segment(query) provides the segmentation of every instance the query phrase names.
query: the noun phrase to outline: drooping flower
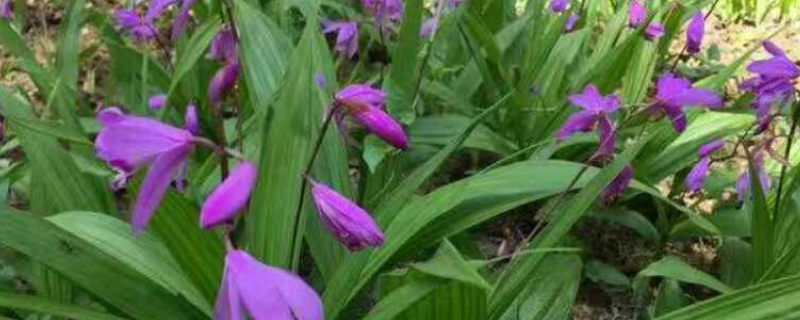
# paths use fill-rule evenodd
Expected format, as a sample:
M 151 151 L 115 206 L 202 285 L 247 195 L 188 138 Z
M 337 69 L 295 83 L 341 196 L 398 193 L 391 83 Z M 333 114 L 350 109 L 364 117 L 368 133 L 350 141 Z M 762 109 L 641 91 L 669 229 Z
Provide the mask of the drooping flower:
M 187 106 L 186 113 L 184 119 L 184 128 L 195 136 L 199 136 L 201 132 L 200 124 L 199 119 L 197 112 L 197 108 L 192 102 Z
M 748 70 L 756 76 L 743 82 L 740 86 L 742 90 L 752 93 L 757 97 L 752 106 L 755 108 L 759 125 L 758 132 L 761 132 L 768 128 L 771 121 L 777 114 L 773 114 L 772 109 L 774 105 L 780 106 L 794 98 L 795 94 L 795 81 L 800 75 L 800 67 L 794 64 L 785 53 L 776 45 L 768 40 L 763 43 L 763 48 L 773 56 L 769 59 L 759 60 L 752 63 L 748 66 Z
M 589 132 L 593 130 L 597 127 L 600 137 L 600 141 L 598 149 L 593 158 L 603 162 L 613 156 L 615 145 L 615 135 L 612 121 L 610 115 L 619 109 L 620 105 L 620 100 L 618 96 L 614 95 L 603 97 L 594 85 L 588 85 L 583 94 L 570 95 L 569 100 L 571 104 L 581 107 L 583 110 L 570 116 L 557 135 L 558 142 L 562 142 L 579 132 Z
M 353 252 L 361 250 L 367 247 L 378 247 L 384 244 L 384 235 L 373 219 L 366 211 L 332 189 L 315 181 L 308 179 L 312 187 L 311 192 L 320 218 L 323 223 L 343 245 Z
M 629 187 L 634 175 L 634 169 L 629 165 L 623 169 L 620 173 L 603 191 L 601 197 L 604 203 L 608 204 L 613 203 L 616 198 L 623 194 L 625 190 Z
M 725 143 L 721 140 L 716 140 L 712 142 L 704 145 L 698 151 L 700 159 L 696 165 L 692 169 L 686 179 L 685 183 L 688 190 L 695 193 L 699 192 L 702 188 L 708 175 L 709 168 L 711 163 L 711 154 L 720 149 Z
M 358 24 L 355 22 L 326 22 L 324 25 L 323 33 L 336 33 L 336 43 L 334 49 L 340 56 L 348 59 L 353 57 L 358 52 L 359 39 Z
M 144 17 L 145 21 L 149 23 L 153 23 L 159 18 L 163 15 L 163 14 L 170 6 L 179 4 L 183 0 L 151 0 L 147 11 Z
M 765 195 L 767 194 L 771 186 L 771 180 L 765 169 L 763 154 L 760 152 L 756 152 L 753 156 L 753 165 L 759 177 L 760 184 Z M 749 167 L 739 178 L 736 183 L 736 187 L 739 201 L 744 201 L 749 196 L 751 188 L 751 181 Z
M 366 85 L 350 85 L 337 93 L 335 97 L 335 103 L 342 112 L 341 114 L 349 115 L 358 123 L 388 143 L 399 149 L 406 150 L 409 146 L 408 138 L 400 124 L 384 111 L 386 97 L 385 93 Z
M 658 80 L 657 87 L 657 92 L 655 100 L 651 106 L 651 110 L 655 112 L 661 112 L 671 119 L 673 125 L 677 132 L 682 132 L 686 129 L 687 121 L 683 109 L 688 106 L 695 106 L 702 105 L 713 109 L 721 107 L 722 103 L 722 98 L 715 93 L 707 90 L 693 88 L 691 82 L 683 78 L 677 77 L 670 73 L 666 73 Z
M 185 168 L 186 162 L 194 149 L 195 137 L 188 131 L 176 128 L 151 119 L 125 115 L 118 108 L 108 108 L 98 114 L 97 119 L 103 127 L 96 139 L 95 144 L 98 157 L 106 161 L 109 165 L 126 173 L 131 173 L 141 167 L 149 165 L 150 169 L 143 182 L 136 200 L 132 217 L 132 225 L 135 232 L 140 232 L 147 226 L 152 217 L 154 212 L 170 185 L 172 180 Z
M 159 94 L 154 96 L 153 96 L 149 99 L 148 104 L 150 109 L 156 111 L 161 110 L 165 107 L 167 103 L 168 97 L 166 94 Z
M 705 31 L 705 18 L 702 12 L 698 11 L 694 16 L 691 21 L 688 27 L 687 32 L 687 51 L 691 54 L 695 54 L 700 52 Z
M 663 25 L 659 23 L 652 23 L 646 28 L 645 32 L 646 38 L 651 41 L 656 41 L 660 39 L 665 33 Z
M 207 57 L 218 61 L 223 62 L 238 60 L 238 42 L 232 28 L 226 27 L 219 32 L 211 43 Z
M 207 230 L 232 221 L 247 203 L 257 180 L 257 170 L 255 166 L 248 162 L 242 162 L 208 197 L 204 203 L 201 211 L 200 224 L 202 228 Z
M 385 32 L 390 28 L 389 23 L 395 24 L 401 21 L 404 13 L 403 0 L 362 0 L 364 7 L 368 9 L 374 17 L 376 26 Z
M 579 14 L 575 13 L 574 13 L 572 14 L 571 14 L 566 23 L 564 32 L 567 33 L 572 32 L 580 18 Z
M 629 5 L 629 27 L 633 28 L 637 28 L 646 22 L 647 18 L 647 10 L 643 4 L 638 0 L 633 0 Z
M 550 4 L 550 8 L 551 12 L 556 13 L 562 13 L 568 10 L 570 5 L 570 0 L 553 0 Z
M 124 33 L 132 37 L 137 42 L 147 42 L 154 39 L 159 35 L 153 24 L 147 22 L 141 18 L 133 11 L 125 9 L 116 10 L 115 17 L 118 28 Z
M 212 79 L 209 85 L 209 98 L 212 104 L 217 104 L 224 100 L 225 97 L 236 85 L 240 70 L 238 60 L 235 60 L 230 62 L 217 71 L 215 75 Z
M 14 0 L 2 0 L 2 2 L 0 2 L 0 18 L 8 20 L 10 20 L 14 18 Z
M 253 319 L 286 320 L 298 319 L 307 320 L 324 320 L 324 312 L 321 300 L 317 293 L 299 277 L 286 271 L 263 264 L 242 250 L 231 250 L 226 255 L 223 279 L 216 302 L 214 316 L 215 320 L 243 320 L 249 318 L 248 313 Z

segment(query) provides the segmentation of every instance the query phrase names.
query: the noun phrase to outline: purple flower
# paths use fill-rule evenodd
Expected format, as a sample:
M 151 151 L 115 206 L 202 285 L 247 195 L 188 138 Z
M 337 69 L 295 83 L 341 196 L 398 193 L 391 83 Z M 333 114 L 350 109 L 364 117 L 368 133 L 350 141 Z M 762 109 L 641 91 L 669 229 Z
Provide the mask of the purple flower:
M 340 56 L 348 59 L 353 57 L 358 51 L 359 40 L 358 24 L 355 22 L 328 22 L 324 24 L 323 34 L 336 32 L 337 35 L 334 50 L 339 53 Z
M 562 13 L 568 10 L 570 5 L 570 0 L 553 0 L 550 4 L 550 8 L 551 12 L 556 13 Z
M 637 28 L 646 22 L 647 18 L 647 10 L 643 4 L 639 0 L 635 0 L 630 3 L 629 8 L 629 26 L 632 28 Z
M 146 42 L 155 39 L 158 35 L 157 31 L 153 25 L 143 20 L 134 12 L 130 10 L 122 9 L 115 12 L 115 17 L 117 25 L 122 32 L 132 37 L 137 42 Z
M 178 14 L 173 21 L 172 28 L 172 40 L 176 42 L 185 31 L 191 21 L 191 16 L 190 11 L 196 1 L 197 0 L 183 0 Z
M 186 162 L 193 151 L 195 137 L 188 131 L 176 128 L 151 119 L 124 115 L 118 108 L 109 108 L 102 111 L 97 115 L 97 119 L 103 127 L 95 141 L 95 145 L 98 157 L 110 164 L 114 168 L 130 173 L 143 166 L 150 165 L 149 171 L 143 182 L 135 203 L 132 224 L 135 232 L 139 232 L 147 226 L 154 212 L 170 185 L 171 181 L 185 169 Z
M 358 123 L 390 144 L 401 150 L 406 150 L 409 146 L 408 138 L 401 125 L 397 122 L 387 113 L 383 110 L 386 98 L 386 94 L 380 90 L 374 89 L 366 85 L 350 85 L 336 94 L 335 99 L 335 103 L 340 107 Z
M 187 107 L 185 116 L 184 121 L 184 128 L 195 136 L 199 136 L 201 131 L 197 110 L 196 106 L 191 102 Z
M 629 186 L 633 178 L 634 172 L 633 168 L 629 165 L 624 168 L 616 178 L 603 190 L 601 197 L 605 204 L 609 204 L 613 203 L 615 199 L 624 193 L 624 192 Z
M 207 230 L 232 221 L 243 207 L 247 204 L 254 186 L 257 180 L 257 170 L 255 166 L 248 162 L 242 162 L 208 197 L 204 203 L 201 212 L 200 223 L 202 228 Z
M 566 23 L 564 32 L 567 33 L 573 31 L 577 23 L 580 19 L 580 15 L 576 13 L 572 13 L 574 14 L 571 14 Z
M 704 35 L 705 22 L 705 18 L 702 12 L 698 11 L 694 16 L 689 25 L 687 32 L 687 51 L 691 54 L 695 54 L 700 52 L 701 47 Z
M 383 31 L 387 31 L 389 27 L 387 21 L 395 24 L 401 21 L 404 13 L 403 0 L 362 0 L 364 7 L 370 10 L 370 11 L 375 18 L 376 26 Z
M 435 18 L 430 18 L 424 22 L 420 30 L 420 36 L 423 38 L 430 38 L 438 27 L 438 22 Z
M 14 18 L 14 0 L 2 0 L 2 2 L 0 2 L 0 18 L 8 20 L 10 20 Z
M 722 98 L 715 93 L 705 90 L 692 88 L 692 84 L 688 80 L 674 76 L 670 73 L 665 73 L 659 80 L 657 84 L 657 92 L 655 100 L 650 109 L 656 112 L 661 112 L 670 118 L 677 132 L 683 132 L 686 128 L 686 118 L 682 108 L 688 106 L 702 105 L 714 109 L 722 106 Z
M 155 111 L 162 110 L 166 105 L 168 101 L 168 96 L 165 94 L 157 94 L 159 95 L 152 96 L 149 100 L 148 104 L 150 109 Z
M 589 85 L 583 93 L 570 96 L 569 100 L 571 104 L 581 107 L 583 110 L 570 116 L 557 135 L 558 142 L 562 142 L 579 132 L 590 132 L 597 126 L 600 137 L 600 141 L 598 149 L 593 158 L 603 161 L 607 160 L 613 156 L 615 145 L 615 135 L 612 121 L 610 115 L 619 109 L 620 105 L 619 97 L 615 95 L 610 95 L 607 97 L 603 97 L 594 85 Z
M 368 213 L 345 197 L 339 194 L 332 189 L 324 185 L 309 179 L 309 182 L 312 186 L 311 192 L 321 220 L 324 224 L 343 245 L 353 252 L 361 250 L 367 247 L 378 247 L 384 245 L 384 235 L 372 218 Z
M 685 182 L 688 190 L 696 193 L 701 190 L 707 177 L 711 161 L 710 155 L 721 148 L 725 143 L 721 140 L 717 140 L 704 145 L 699 150 L 700 160 L 692 169 L 687 177 Z
M 230 62 L 219 70 L 212 79 L 209 85 L 209 98 L 212 104 L 217 104 L 224 100 L 225 96 L 233 89 L 236 84 L 239 74 L 239 66 L 238 59 Z
M 235 35 L 231 27 L 225 27 L 219 32 L 211 43 L 207 57 L 219 61 L 224 62 L 238 60 L 238 42 Z
M 461 4 L 467 1 L 465 0 L 449 0 L 448 3 L 449 8 L 452 9 L 457 7 Z
M 158 18 L 162 16 L 169 6 L 175 5 L 181 2 L 181 0 L 151 0 L 150 5 L 145 15 L 144 20 L 149 23 L 155 22 Z
M 645 29 L 645 34 L 648 40 L 655 41 L 659 40 L 665 33 L 663 25 L 659 23 L 652 23 Z
M 793 99 L 795 94 L 794 82 L 800 75 L 800 68 L 791 61 L 785 53 L 776 45 L 768 40 L 763 43 L 763 48 L 773 56 L 768 59 L 755 61 L 748 66 L 748 71 L 755 74 L 756 76 L 743 82 L 740 86 L 742 90 L 752 93 L 757 97 L 752 106 L 755 108 L 759 125 L 758 132 L 762 132 L 768 128 L 771 121 L 777 114 L 772 114 L 772 107 L 775 105 L 781 105 Z
M 215 320 L 243 320 L 249 318 L 248 314 L 254 319 L 285 320 L 299 319 L 306 320 L 324 320 L 324 312 L 321 300 L 317 293 L 300 278 L 289 272 L 262 264 L 247 253 L 241 250 L 231 250 L 226 254 L 225 265 L 222 283 L 217 297 L 214 315 Z
M 770 178 L 765 169 L 763 155 L 761 152 L 757 152 L 753 157 L 753 165 L 759 176 L 760 184 L 765 195 L 767 194 L 771 186 Z M 747 196 L 749 195 L 751 187 L 750 171 L 747 169 L 736 182 L 736 187 L 739 201 L 744 201 Z

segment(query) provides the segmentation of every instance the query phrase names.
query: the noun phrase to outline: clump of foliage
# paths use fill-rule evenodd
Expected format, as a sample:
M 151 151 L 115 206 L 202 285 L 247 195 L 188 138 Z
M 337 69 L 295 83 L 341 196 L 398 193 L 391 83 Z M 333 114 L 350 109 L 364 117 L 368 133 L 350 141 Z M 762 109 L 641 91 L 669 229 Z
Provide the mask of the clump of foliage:
M 707 19 L 722 7 L 714 0 L 551 1 L 459 0 L 270 1 L 240 0 L 149 0 L 114 8 L 88 6 L 85 0 L 70 0 L 63 8 L 55 55 L 43 58 L 31 49 L 25 1 L 0 0 L 0 44 L 14 71 L 27 75 L 37 90 L 0 87 L 2 126 L 2 207 L 0 211 L 0 319 L 303 319 L 444 319 L 507 320 L 570 319 L 588 288 L 628 296 L 630 319 L 794 319 L 800 304 L 798 215 L 799 157 L 793 147 L 798 119 L 795 85 L 800 69 L 783 49 L 765 38 L 728 65 L 718 62 L 705 40 Z M 99 98 L 86 94 L 87 63 L 102 51 L 102 90 Z M 610 246 L 640 248 L 610 255 Z M 93 46 L 81 45 L 89 33 L 99 37 Z M 760 49 L 768 54 L 763 60 L 750 59 Z

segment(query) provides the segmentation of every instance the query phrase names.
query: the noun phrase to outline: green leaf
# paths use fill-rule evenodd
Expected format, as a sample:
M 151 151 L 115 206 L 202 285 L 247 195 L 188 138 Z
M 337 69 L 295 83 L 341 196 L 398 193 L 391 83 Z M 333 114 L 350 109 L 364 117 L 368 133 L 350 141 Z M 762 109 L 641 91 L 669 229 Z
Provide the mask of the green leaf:
M 461 132 L 461 129 L 465 127 L 471 122 L 471 118 L 455 114 L 440 114 L 418 118 L 408 129 L 408 133 L 415 144 L 420 144 L 445 145 Z M 503 136 L 484 125 L 479 125 L 469 136 L 462 146 L 491 152 L 501 155 L 507 155 L 513 153 L 516 148 L 515 144 L 507 140 Z
M 604 168 L 588 182 L 584 188 L 561 208 L 556 208 L 554 212 L 560 212 L 527 247 L 531 249 L 549 248 L 555 246 L 561 239 L 586 212 L 600 195 L 604 188 L 615 179 L 637 154 L 648 139 L 648 134 L 641 134 L 636 144 L 630 146 L 612 162 Z M 508 310 L 514 298 L 523 290 L 531 273 L 542 260 L 539 255 L 513 261 L 501 275 L 497 282 L 495 290 L 490 298 L 490 307 L 492 318 L 495 319 Z
M 549 253 L 535 253 L 532 255 L 543 255 L 543 262 L 536 267 L 522 292 L 516 297 L 511 305 L 503 315 L 499 316 L 498 320 L 566 320 L 571 319 L 572 310 L 582 280 L 581 273 L 583 264 L 579 256 L 574 254 Z
M 686 305 L 687 303 L 683 296 L 684 294 L 677 280 L 666 279 L 660 284 L 658 294 L 655 302 L 654 311 L 655 316 L 659 316 L 678 309 Z
M 59 71 L 59 79 L 65 88 L 63 92 L 68 93 L 67 97 L 67 101 L 75 102 L 77 98 L 76 92 L 77 92 L 80 63 L 79 59 L 80 53 L 80 34 L 83 21 L 83 13 L 85 6 L 85 0 L 75 0 L 70 2 L 69 8 L 67 9 L 68 15 L 62 29 L 59 41 L 59 47 L 57 61 L 57 67 Z
M 186 49 L 182 51 L 182 55 L 178 57 L 175 64 L 174 71 L 169 88 L 168 94 L 172 96 L 173 92 L 185 77 L 203 55 L 206 49 L 217 34 L 221 28 L 222 23 L 219 17 L 213 16 L 205 21 L 194 31 L 186 46 Z
M 759 171 L 755 166 L 753 158 L 748 154 L 748 166 L 750 182 L 750 192 L 751 205 L 751 230 L 753 254 L 753 275 L 754 279 L 760 279 L 772 265 L 775 261 L 774 227 L 764 191 L 760 179 Z
M 287 37 L 270 18 L 264 15 L 260 9 L 254 7 L 243 0 L 235 0 L 235 20 L 239 33 L 239 50 L 244 78 L 246 84 L 250 102 L 256 110 L 265 114 L 267 108 L 273 100 L 273 96 L 278 90 L 281 85 L 281 80 L 288 66 L 288 61 L 291 45 Z
M 446 281 L 412 272 L 401 271 L 391 273 L 381 279 L 380 286 L 382 293 L 385 297 L 367 318 L 374 319 L 381 319 L 412 320 L 462 319 L 467 320 L 485 320 L 486 314 L 486 290 L 474 285 L 453 280 Z M 387 306 L 389 310 L 381 311 L 381 306 Z M 388 303 L 399 303 L 394 306 L 389 306 Z
M 107 215 L 90 212 L 69 212 L 48 217 L 47 219 L 63 229 L 86 241 L 121 262 L 173 293 L 183 295 L 193 304 L 210 315 L 211 307 L 183 273 L 170 253 L 156 237 L 149 233 L 136 237 L 132 232 L 129 225 L 125 222 Z
M 134 318 L 143 320 L 164 319 L 208 319 L 206 315 L 183 298 L 168 291 L 133 269 L 125 265 L 88 242 L 60 228 L 51 222 L 22 212 L 1 212 L 0 217 L 0 243 L 30 257 L 62 275 L 88 292 Z
M 266 263 L 283 268 L 295 268 L 299 261 L 300 241 L 293 241 L 296 237 L 301 240 L 304 233 L 300 221 L 305 222 L 306 218 L 297 214 L 301 190 L 306 183 L 302 176 L 311 157 L 315 142 L 320 133 L 321 122 L 326 113 L 324 109 L 325 100 L 321 91 L 314 81 L 314 76 L 323 70 L 323 58 L 318 54 L 326 45 L 321 39 L 319 28 L 315 21 L 309 21 L 302 38 L 294 52 L 290 64 L 292 72 L 288 73 L 278 99 L 271 109 L 271 117 L 264 127 L 260 149 L 259 178 L 253 194 L 246 226 L 246 247 L 257 257 Z M 309 198 L 305 197 L 305 205 L 309 208 L 314 207 Z
M 391 55 L 392 61 L 387 82 L 383 86 L 388 95 L 387 110 L 402 122 L 408 124 L 413 122 L 415 113 L 413 109 L 418 78 L 419 70 L 418 66 L 419 52 L 421 48 L 420 29 L 422 23 L 423 5 L 424 0 L 410 0 L 405 2 L 405 13 L 396 46 Z
M 0 292 L 0 307 L 4 307 L 13 309 L 29 311 L 74 319 L 89 320 L 125 320 L 125 318 L 121 318 L 110 314 L 79 307 L 69 304 L 63 304 L 46 299 L 33 296 L 12 294 L 8 293 Z M 0 319 L 4 319 L 1 315 Z
M 652 242 L 660 242 L 660 234 L 654 225 L 645 217 L 640 213 L 636 211 L 619 208 L 613 208 L 609 210 L 593 212 L 592 216 L 606 221 L 630 228 L 646 240 Z
M 418 302 L 431 294 L 440 285 L 445 281 L 431 277 L 417 277 L 399 287 L 384 295 L 371 311 L 361 320 L 387 320 L 396 319 L 405 311 L 413 306 Z
M 595 282 L 602 282 L 609 285 L 616 286 L 629 286 L 631 283 L 630 279 L 625 275 L 613 267 L 598 260 L 590 260 L 586 267 L 586 274 L 589 279 Z
M 656 320 L 717 320 L 721 319 L 730 320 L 787 320 L 796 319 L 800 314 L 800 277 L 796 276 L 778 279 L 746 288 L 686 307 L 655 319 Z
M 445 240 L 442 244 L 437 252 L 431 260 L 425 262 L 412 265 L 413 268 L 421 272 L 437 277 L 459 281 L 489 290 L 491 290 L 491 285 L 466 262 L 458 251 L 449 241 Z
M 658 261 L 651 264 L 637 275 L 637 277 L 663 277 L 689 283 L 701 285 L 712 289 L 722 293 L 727 293 L 733 290 L 712 276 L 684 262 L 679 258 L 671 256 L 667 256 Z

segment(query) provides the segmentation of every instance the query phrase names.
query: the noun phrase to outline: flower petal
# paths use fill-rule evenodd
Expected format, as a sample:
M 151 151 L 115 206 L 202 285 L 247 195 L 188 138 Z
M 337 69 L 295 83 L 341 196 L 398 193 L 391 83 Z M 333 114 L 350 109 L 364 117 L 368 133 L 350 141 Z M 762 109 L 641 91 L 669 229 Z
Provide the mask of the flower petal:
M 321 219 L 324 224 L 334 235 L 337 239 L 351 251 L 357 251 L 367 247 L 373 247 L 382 246 L 384 242 L 384 235 L 372 218 L 367 212 L 353 203 L 348 199 L 326 186 L 317 182 L 310 180 L 312 187 L 311 191 Z
M 701 147 L 698 152 L 700 157 L 707 157 L 718 150 L 724 146 L 724 141 L 720 140 L 715 140 L 711 142 L 702 146 Z
M 350 113 L 356 121 L 368 130 L 398 149 L 405 150 L 409 148 L 409 143 L 408 138 L 401 125 L 384 111 L 375 107 L 369 107 L 365 110 L 357 110 Z
M 150 109 L 156 111 L 161 110 L 166 106 L 168 98 L 166 94 L 160 94 L 153 96 L 148 100 L 148 104 Z
M 588 132 L 592 130 L 598 119 L 598 115 L 588 111 L 582 111 L 573 114 L 569 117 L 558 133 L 557 138 L 559 142 L 563 142 L 578 132 Z
M 103 128 L 98 135 L 95 141 L 96 150 L 99 157 L 108 162 L 124 163 L 134 168 L 151 161 L 160 154 L 178 147 L 191 144 L 194 139 L 191 133 L 185 130 L 179 129 L 151 119 L 125 115 L 115 108 L 109 108 L 100 112 L 97 117 Z
M 186 30 L 188 26 L 191 21 L 191 16 L 190 12 L 196 0 L 183 0 L 180 10 L 178 14 L 173 21 L 172 28 L 172 40 L 177 41 L 180 37 Z
M 659 23 L 652 23 L 645 29 L 645 34 L 648 40 L 655 41 L 659 40 L 665 33 L 663 25 Z
M 632 167 L 628 164 L 621 172 L 604 190 L 601 196 L 603 200 L 606 204 L 612 203 L 616 198 L 623 194 L 628 187 L 633 178 L 634 172 Z
M 608 116 L 599 117 L 598 128 L 600 139 L 597 152 L 591 157 L 594 159 L 601 162 L 605 162 L 613 158 L 616 142 L 616 135 L 613 124 Z
M 200 224 L 203 229 L 211 229 L 224 223 L 232 221 L 239 212 L 247 203 L 257 180 L 257 170 L 255 166 L 248 162 L 242 162 L 208 197 L 204 203 L 201 211 Z
M 182 0 L 151 0 L 150 5 L 145 15 L 145 22 L 152 23 L 160 17 L 168 7 L 181 1 Z
M 191 153 L 193 148 L 190 146 L 181 146 L 172 150 L 165 152 L 157 157 L 154 162 L 143 182 L 134 207 L 134 211 L 132 219 L 132 226 L 135 233 L 139 233 L 145 229 L 149 223 L 155 211 L 169 187 L 174 175 L 181 167 L 185 162 Z
M 698 11 L 694 16 L 689 25 L 687 32 L 687 52 L 694 54 L 700 52 L 705 31 L 705 18 L 702 12 Z
M 629 5 L 629 26 L 633 28 L 637 28 L 647 21 L 647 11 L 643 4 L 637 0 L 633 0 Z
M 240 299 L 237 284 L 230 273 L 226 264 L 226 266 L 224 270 L 222 283 L 215 303 L 214 318 L 216 320 L 246 320 L 245 315 L 244 306 Z
M 706 106 L 713 109 L 718 108 L 722 106 L 722 98 L 717 94 L 710 91 L 699 89 L 688 89 L 672 98 L 671 103 L 682 106 L 690 106 L 697 105 Z
M 256 319 L 283 320 L 292 320 L 296 319 L 309 320 L 324 320 L 324 313 L 322 303 L 317 293 L 300 278 L 288 272 L 262 264 L 243 251 L 237 250 L 228 253 L 225 264 L 230 267 L 232 272 L 236 273 L 234 279 L 237 285 L 240 296 L 251 315 Z
M 702 188 L 707 177 L 711 159 L 707 157 L 702 157 L 698 163 L 693 167 L 686 179 L 685 182 L 687 189 L 692 192 L 699 192 Z
M 387 98 L 386 94 L 382 91 L 371 87 L 367 85 L 355 84 L 356 85 L 351 85 L 343 89 L 336 94 L 335 99 L 338 104 L 346 106 L 350 108 L 365 109 L 370 106 L 383 109 Z
M 218 104 L 224 99 L 226 95 L 236 84 L 240 70 L 238 61 L 231 61 L 217 72 L 209 84 L 209 99 L 214 104 Z
M 184 119 L 184 128 L 188 131 L 195 136 L 199 136 L 201 133 L 201 129 L 196 107 L 192 102 L 187 106 L 186 113 Z
M 685 131 L 687 125 L 687 121 L 684 112 L 680 108 L 668 106 L 664 106 L 662 109 L 667 116 L 669 117 L 672 122 L 673 126 L 678 133 L 681 133 Z

